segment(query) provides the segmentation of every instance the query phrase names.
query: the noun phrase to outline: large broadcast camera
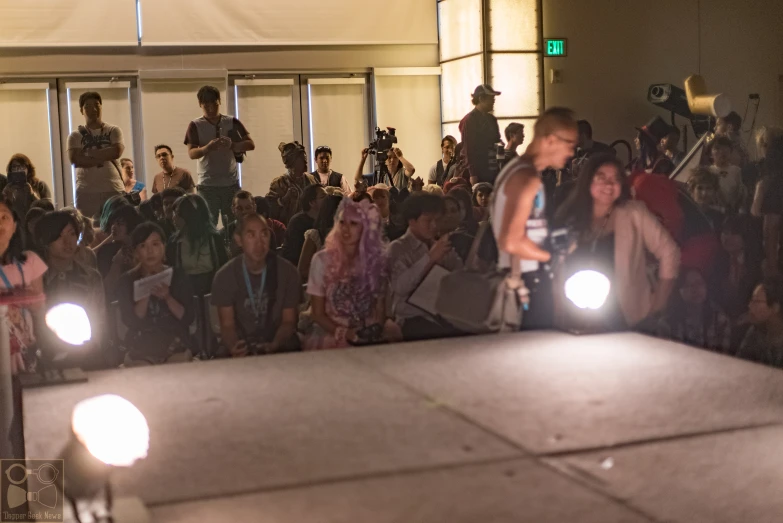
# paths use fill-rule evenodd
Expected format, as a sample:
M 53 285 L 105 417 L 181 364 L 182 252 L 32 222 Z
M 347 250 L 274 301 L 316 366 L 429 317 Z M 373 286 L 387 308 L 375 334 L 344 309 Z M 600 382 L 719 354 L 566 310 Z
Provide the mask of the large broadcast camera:
M 388 155 L 392 148 L 398 141 L 396 135 L 396 129 L 388 126 L 386 130 L 382 130 L 377 126 L 375 132 L 376 139 L 368 145 L 369 153 L 376 156 L 376 164 L 375 169 L 374 184 L 380 183 L 384 183 L 389 175 L 388 169 L 386 162 Z

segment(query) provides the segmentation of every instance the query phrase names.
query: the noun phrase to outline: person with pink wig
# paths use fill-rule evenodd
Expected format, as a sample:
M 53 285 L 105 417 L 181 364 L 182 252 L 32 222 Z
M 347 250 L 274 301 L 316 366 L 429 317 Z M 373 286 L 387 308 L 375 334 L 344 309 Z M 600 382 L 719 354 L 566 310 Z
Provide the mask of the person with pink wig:
M 401 340 L 399 330 L 386 314 L 386 302 L 388 278 L 386 245 L 383 239 L 382 216 L 377 206 L 365 200 L 357 202 L 345 198 L 337 211 L 333 228 L 326 239 L 324 249 L 314 255 L 311 263 L 307 291 L 311 298 L 312 329 L 305 337 L 304 350 L 328 349 Z

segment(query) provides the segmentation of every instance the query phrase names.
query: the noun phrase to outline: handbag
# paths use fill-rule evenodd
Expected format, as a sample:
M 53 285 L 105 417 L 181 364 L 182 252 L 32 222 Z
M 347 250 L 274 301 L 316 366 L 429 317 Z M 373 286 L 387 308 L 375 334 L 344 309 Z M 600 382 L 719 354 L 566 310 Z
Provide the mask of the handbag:
M 435 306 L 438 314 L 456 328 L 467 333 L 476 334 L 518 331 L 521 325 L 523 309 L 527 302 L 528 291 L 521 277 L 520 260 L 512 255 L 510 269 L 493 271 L 486 273 L 477 271 L 475 267 L 481 241 L 489 226 L 489 222 L 483 222 L 474 239 L 466 261 L 465 268 L 445 275 L 441 281 Z

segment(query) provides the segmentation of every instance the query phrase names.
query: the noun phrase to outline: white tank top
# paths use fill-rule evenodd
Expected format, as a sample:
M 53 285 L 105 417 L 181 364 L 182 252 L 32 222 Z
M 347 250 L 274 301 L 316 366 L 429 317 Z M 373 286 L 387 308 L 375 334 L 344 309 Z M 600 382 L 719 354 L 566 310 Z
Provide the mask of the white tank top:
M 498 177 L 492 196 L 491 210 L 490 214 L 494 238 L 498 241 L 503 217 L 507 200 L 504 190 L 505 184 L 514 171 L 524 168 L 534 168 L 529 160 L 518 157 L 506 165 Z M 544 184 L 542 183 L 534 201 L 530 216 L 527 221 L 527 237 L 537 245 L 544 248 L 548 234 L 548 225 L 545 213 L 546 202 Z M 521 273 L 533 272 L 539 270 L 539 262 L 534 260 L 521 260 Z M 499 248 L 498 268 L 509 268 L 511 256 Z

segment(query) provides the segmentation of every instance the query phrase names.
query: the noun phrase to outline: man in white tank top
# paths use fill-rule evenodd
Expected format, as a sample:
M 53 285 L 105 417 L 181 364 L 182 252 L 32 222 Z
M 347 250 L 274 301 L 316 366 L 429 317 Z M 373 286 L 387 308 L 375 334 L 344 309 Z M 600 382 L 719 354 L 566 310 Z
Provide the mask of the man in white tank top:
M 577 125 L 572 110 L 557 107 L 549 109 L 539 117 L 534 128 L 534 138 L 523 156 L 516 158 L 507 165 L 497 178 L 491 209 L 491 222 L 499 253 L 499 268 L 510 267 L 512 259 L 519 259 L 526 285 L 530 292 L 530 310 L 524 320 L 525 326 L 536 327 L 546 327 L 551 325 L 552 308 L 551 278 L 541 270 L 541 264 L 549 262 L 551 257 L 546 245 L 548 227 L 545 211 L 546 198 L 541 172 L 547 168 L 562 169 L 573 155 L 578 138 Z

